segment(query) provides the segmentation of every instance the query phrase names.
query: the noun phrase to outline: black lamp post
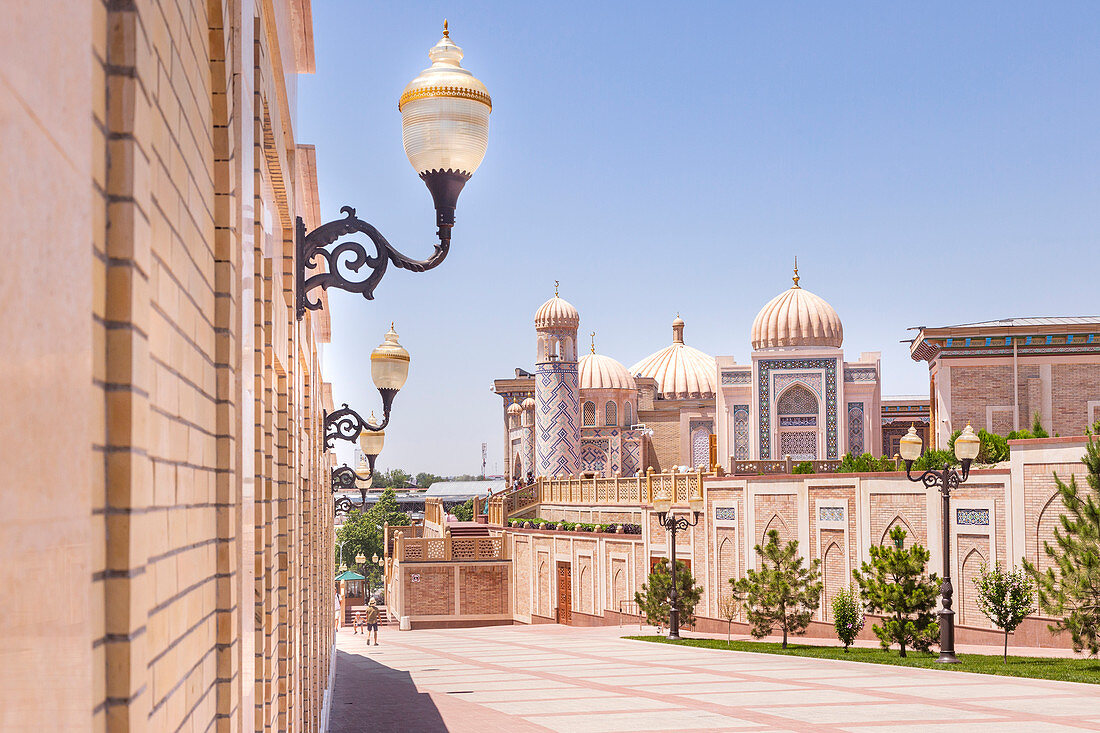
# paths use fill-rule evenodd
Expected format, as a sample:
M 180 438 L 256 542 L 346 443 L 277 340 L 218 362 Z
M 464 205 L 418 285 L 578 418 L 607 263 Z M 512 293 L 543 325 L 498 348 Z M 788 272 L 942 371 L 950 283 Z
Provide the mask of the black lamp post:
M 676 571 L 676 536 L 678 531 L 685 531 L 689 528 L 697 525 L 703 508 L 703 499 L 701 495 L 692 496 L 689 501 L 692 517 L 690 522 L 685 518 L 675 516 L 672 512 L 672 500 L 666 493 L 653 498 L 653 505 L 658 517 L 658 521 L 670 534 L 670 570 L 671 576 L 669 630 L 668 639 L 680 639 L 679 626 L 678 589 Z
M 361 495 L 360 510 L 366 512 L 366 494 L 372 484 L 376 458 L 383 448 L 385 435 L 380 426 L 375 426 L 373 413 L 371 417 L 365 424 L 366 428 L 357 436 L 361 447 L 367 459 L 369 471 L 364 477 L 346 464 L 332 470 L 331 483 L 333 493 L 358 489 Z M 353 507 L 351 499 L 345 495 L 340 495 L 335 502 L 335 513 L 349 513 Z
M 980 440 L 969 424 L 955 440 L 954 451 L 962 465 L 962 475 L 945 464 L 942 470 L 929 469 L 918 477 L 911 476 L 911 469 L 914 462 L 921 455 L 922 443 L 914 428 L 910 427 L 908 433 L 900 440 L 900 452 L 905 462 L 907 478 L 911 481 L 923 483 L 927 489 L 939 489 L 942 499 L 943 580 L 941 587 L 942 607 L 939 613 L 940 637 L 940 654 L 937 661 L 941 663 L 958 663 L 954 647 L 954 612 L 951 607 L 953 592 L 950 567 L 950 493 L 968 479 L 971 463 L 980 451 Z
M 481 163 L 486 150 L 491 99 L 484 84 L 461 66 L 462 50 L 451 41 L 445 20 L 443 38 L 428 52 L 432 64 L 407 85 L 398 103 L 402 119 L 402 136 L 406 153 L 415 170 L 428 187 L 434 202 L 439 242 L 428 259 L 414 260 L 399 252 L 370 224 L 358 218 L 354 208 L 345 205 L 341 210 L 345 217 L 323 224 L 308 234 L 301 216 L 296 221 L 296 318 L 301 321 L 306 310 L 316 310 L 322 307 L 320 299 L 311 300 L 307 294 L 315 288 L 336 288 L 361 294 L 370 301 L 389 264 L 417 273 L 436 268 L 448 254 L 457 199 L 463 187 Z M 330 248 L 337 239 L 352 234 L 363 234 L 373 242 L 375 254 L 369 256 L 363 244 L 351 240 Z M 346 278 L 341 269 L 358 274 L 364 266 L 371 271 L 363 280 L 353 280 Z

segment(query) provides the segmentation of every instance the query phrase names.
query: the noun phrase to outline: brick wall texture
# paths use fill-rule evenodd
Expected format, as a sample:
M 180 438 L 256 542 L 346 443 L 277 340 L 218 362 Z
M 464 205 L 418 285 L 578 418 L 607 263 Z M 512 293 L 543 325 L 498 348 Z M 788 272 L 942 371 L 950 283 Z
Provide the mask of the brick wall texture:
M 93 510 L 103 547 L 93 566 L 95 688 L 92 713 L 98 730 L 317 730 L 332 644 L 332 506 L 320 441 L 321 397 L 317 329 L 312 316 L 298 325 L 293 313 L 293 223 L 307 196 L 295 187 L 305 156 L 291 141 L 282 69 L 269 44 L 277 41 L 276 14 L 291 18 L 287 3 L 255 4 L 255 17 L 239 18 L 240 4 L 191 0 L 96 3 L 96 92 L 97 168 L 91 182 L 98 208 L 93 239 L 97 299 L 91 315 L 96 345 L 94 383 L 103 418 L 92 445 L 98 462 Z

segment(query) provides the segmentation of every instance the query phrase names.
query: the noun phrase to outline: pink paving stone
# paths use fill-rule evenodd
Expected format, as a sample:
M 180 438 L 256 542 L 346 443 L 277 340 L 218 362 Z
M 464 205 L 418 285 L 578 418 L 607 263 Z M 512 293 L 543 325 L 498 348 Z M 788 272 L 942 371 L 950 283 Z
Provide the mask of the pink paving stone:
M 331 730 L 337 733 L 366 730 L 464 731 L 777 730 L 883 733 L 895 731 L 1065 732 L 1099 729 L 1100 686 L 704 649 L 649 644 L 617 638 L 630 630 L 543 625 L 385 633 L 383 647 L 368 647 L 358 638 L 340 635 Z

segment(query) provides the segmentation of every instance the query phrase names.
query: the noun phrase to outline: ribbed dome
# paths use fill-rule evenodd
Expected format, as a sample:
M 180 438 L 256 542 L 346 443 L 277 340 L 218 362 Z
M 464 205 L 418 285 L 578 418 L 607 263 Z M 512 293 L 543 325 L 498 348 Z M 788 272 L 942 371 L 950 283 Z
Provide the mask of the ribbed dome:
M 521 413 L 521 409 L 520 405 L 516 403 L 512 403 L 507 409 L 507 414 L 512 415 L 517 415 Z
M 561 328 L 578 329 L 580 320 L 579 313 L 575 307 L 565 300 L 556 295 L 544 303 L 537 311 L 535 317 L 535 328 Z
M 580 389 L 613 389 L 636 390 L 636 384 L 630 373 L 621 363 L 610 357 L 593 353 L 581 357 L 578 364 Z
M 696 349 L 686 346 L 683 341 L 684 321 L 678 316 L 673 323 L 674 343 L 635 364 L 629 371 L 637 377 L 652 377 L 657 381 L 660 394 L 667 399 L 696 399 L 713 397 L 716 392 L 716 362 L 714 358 Z
M 522 406 L 522 410 L 534 410 L 536 406 L 535 399 L 528 397 L 523 401 Z
M 779 347 L 816 346 L 840 347 L 843 340 L 842 324 L 836 311 L 822 298 L 798 286 L 797 270 L 795 270 L 794 285 L 774 298 L 761 309 L 754 321 L 751 333 L 752 349 Z

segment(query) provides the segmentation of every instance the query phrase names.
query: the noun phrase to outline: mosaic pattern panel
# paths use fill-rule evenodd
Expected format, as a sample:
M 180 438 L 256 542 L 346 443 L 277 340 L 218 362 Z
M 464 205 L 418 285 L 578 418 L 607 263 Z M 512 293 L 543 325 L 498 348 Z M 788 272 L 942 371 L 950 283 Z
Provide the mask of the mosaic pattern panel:
M 750 427 L 749 423 L 750 417 L 748 405 L 733 405 L 733 422 L 734 456 L 735 460 L 749 460 L 750 433 Z
M 521 456 L 523 467 L 523 474 L 525 478 L 528 472 L 535 474 L 534 455 L 534 446 L 535 442 L 534 435 L 534 425 L 522 428 L 521 433 Z
M 725 520 L 729 521 L 736 520 L 736 507 L 715 507 L 715 520 Z
M 598 438 L 603 439 L 608 447 L 610 464 L 607 468 L 607 475 L 611 475 L 617 471 L 622 471 L 620 459 L 621 431 L 616 428 L 607 428 L 599 429 L 585 428 L 581 430 L 581 441 Z M 623 475 L 627 475 L 624 470 Z
M 641 461 L 641 438 L 624 436 L 622 444 L 622 462 L 621 475 L 625 477 L 635 476 L 638 472 Z
M 824 521 L 844 521 L 844 507 L 840 506 L 821 506 L 819 509 L 819 520 Z
M 692 465 L 694 468 L 709 467 L 709 439 L 710 433 L 708 429 L 700 427 L 695 429 L 691 434 L 692 460 Z
M 747 384 L 751 384 L 751 372 L 747 370 L 743 371 L 723 371 L 721 374 L 721 382 L 723 386 Z
M 536 474 L 546 476 L 559 476 L 576 474 L 579 469 L 579 420 L 580 406 L 578 397 L 579 379 L 577 364 L 573 362 L 538 363 L 536 375 L 536 389 L 535 432 Z
M 817 436 L 815 432 L 781 432 L 780 437 L 780 455 L 785 456 L 789 454 L 793 460 L 817 460 Z
M 774 393 L 781 395 L 791 384 L 798 383 L 808 388 L 816 397 L 820 398 L 822 394 L 822 387 L 821 374 L 816 372 L 805 372 L 801 373 L 785 373 L 774 375 Z
M 974 509 L 956 508 L 956 525 L 989 526 L 990 522 L 990 515 L 988 509 Z
M 848 402 L 848 446 L 849 452 L 856 455 L 862 455 L 865 451 L 865 447 L 864 434 L 865 430 L 864 421 L 864 411 L 862 402 Z
M 817 398 L 809 389 L 800 383 L 792 386 L 783 393 L 776 404 L 776 411 L 778 415 L 816 415 L 818 408 Z
M 837 359 L 766 359 L 758 361 L 758 404 L 760 416 L 758 434 L 761 458 L 767 459 L 772 457 L 771 432 L 772 422 L 771 418 L 772 370 L 821 369 L 825 371 L 825 384 L 824 391 L 826 423 L 825 427 L 826 449 L 826 459 L 838 459 L 838 450 Z
M 780 416 L 779 423 L 780 427 L 813 427 L 817 425 L 817 420 L 816 416 Z
M 608 460 L 608 452 L 606 447 L 606 443 L 599 441 L 583 441 L 581 452 L 581 471 L 593 471 L 602 476 L 604 475 Z
M 877 380 L 877 372 L 875 368 L 848 368 L 844 369 L 844 381 L 848 383 L 861 382 L 873 382 Z

